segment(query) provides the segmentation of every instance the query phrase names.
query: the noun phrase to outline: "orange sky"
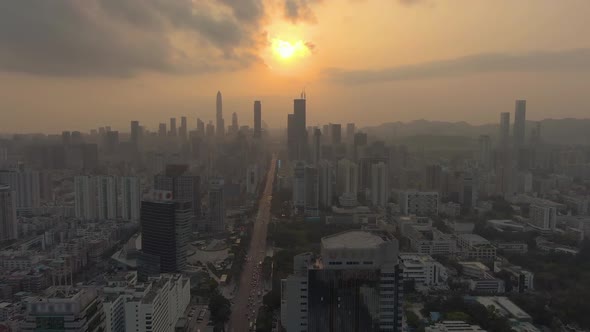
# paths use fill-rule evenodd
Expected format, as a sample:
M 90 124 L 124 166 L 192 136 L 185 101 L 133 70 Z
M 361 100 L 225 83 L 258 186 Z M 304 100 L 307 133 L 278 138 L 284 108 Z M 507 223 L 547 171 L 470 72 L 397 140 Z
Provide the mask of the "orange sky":
M 496 122 L 500 111 L 512 111 L 514 99 L 528 99 L 528 118 L 588 117 L 590 110 L 588 87 L 590 76 L 589 1 L 585 0 L 330 0 L 200 0 L 192 3 L 188 0 L 90 0 L 86 2 L 56 0 L 40 5 L 34 1 L 0 3 L 0 20 L 8 26 L 0 34 L 0 132 L 83 130 L 108 125 L 126 131 L 130 120 L 139 120 L 150 129 L 172 116 L 189 116 L 189 125 L 194 128 L 197 116 L 207 121 L 214 118 L 215 93 L 220 89 L 224 97 L 224 115 L 228 124 L 233 112 L 238 112 L 241 124 L 252 124 L 252 101 L 262 99 L 264 121 L 273 127 L 284 127 L 294 99 L 304 87 L 308 97 L 308 123 L 356 122 L 359 126 L 424 118 L 433 120 L 466 121 L 475 123 Z M 275 39 L 308 45 L 309 52 L 287 60 L 279 58 L 270 46 Z

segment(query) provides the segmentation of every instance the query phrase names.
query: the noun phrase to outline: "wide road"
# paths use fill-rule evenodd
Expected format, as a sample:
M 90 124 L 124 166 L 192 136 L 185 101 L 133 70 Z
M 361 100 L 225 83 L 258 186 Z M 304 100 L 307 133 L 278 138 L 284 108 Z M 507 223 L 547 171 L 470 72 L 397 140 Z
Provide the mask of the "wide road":
M 248 259 L 244 262 L 244 266 L 239 283 L 238 293 L 234 299 L 234 303 L 232 309 L 232 313 L 230 318 L 228 331 L 233 332 L 245 332 L 249 330 L 249 321 L 247 315 L 251 317 L 256 317 L 258 305 L 250 307 L 248 307 L 248 298 L 254 293 L 254 298 L 259 299 L 257 295 L 258 291 L 263 291 L 264 283 L 262 279 L 259 279 L 256 289 L 251 285 L 253 273 L 255 269 L 259 269 L 258 265 L 260 261 L 264 260 L 266 248 L 267 227 L 271 217 L 270 209 L 276 160 L 274 155 L 267 174 L 266 185 L 262 196 L 259 202 L 258 213 L 253 227 L 253 231 L 248 255 Z M 254 314 L 252 310 L 256 311 Z

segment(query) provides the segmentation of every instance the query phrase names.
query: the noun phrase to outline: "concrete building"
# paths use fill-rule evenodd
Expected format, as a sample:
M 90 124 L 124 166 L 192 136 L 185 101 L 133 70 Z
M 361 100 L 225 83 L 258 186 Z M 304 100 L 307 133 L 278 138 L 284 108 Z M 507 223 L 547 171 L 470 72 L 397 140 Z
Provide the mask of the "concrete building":
M 117 182 L 115 177 L 109 176 L 99 176 L 95 178 L 97 198 L 96 200 L 97 204 L 97 220 L 113 220 L 117 218 L 117 201 L 118 195 Z
M 526 113 L 526 100 L 516 100 L 515 104 L 514 127 L 514 135 L 513 133 L 514 141 L 514 146 L 517 148 L 522 148 L 525 144 L 525 135 Z
M 84 332 L 95 332 L 104 331 L 105 327 L 104 314 L 102 306 L 102 302 L 96 291 L 91 288 L 85 288 L 71 293 L 67 292 L 61 293 L 56 292 L 54 296 L 46 298 L 32 298 L 26 304 L 26 316 L 25 320 L 22 324 L 22 331 L 61 331 Z
M 404 280 L 414 280 L 416 286 L 418 287 L 423 286 L 428 287 L 441 285 L 447 283 L 448 275 L 445 267 L 429 255 L 412 253 L 400 253 L 399 258 Z
M 40 176 L 38 171 L 29 170 L 22 168 L 12 170 L 0 170 L 0 184 L 8 185 L 15 193 L 16 206 L 18 211 L 41 207 L 40 206 L 41 199 L 40 194 Z
M 96 182 L 95 178 L 88 176 L 76 176 L 74 179 L 75 201 L 75 215 L 77 219 L 84 220 L 93 220 L 97 219 Z
M 471 325 L 463 321 L 443 321 L 430 326 L 425 327 L 425 332 L 485 332 L 482 328 L 476 325 Z
M 380 162 L 371 166 L 371 198 L 373 206 L 376 206 L 384 208 L 388 202 L 389 196 L 388 168 L 384 162 Z
M 298 161 L 295 165 L 293 169 L 293 204 L 294 208 L 299 211 L 303 211 L 305 204 L 305 170 L 306 166 L 304 162 Z
M 121 203 L 120 215 L 122 220 L 129 221 L 139 221 L 140 217 L 141 198 L 142 192 L 141 194 L 140 179 L 137 177 L 130 176 L 120 177 Z
M 560 205 L 551 201 L 540 199 L 536 199 L 530 204 L 530 208 L 529 217 L 530 215 L 529 225 L 534 228 L 540 231 L 544 232 L 548 232 L 555 231 L 556 227 L 557 215 L 557 208 Z
M 357 164 L 351 161 L 346 159 L 338 160 L 337 169 L 336 194 L 339 196 L 345 193 L 352 193 L 356 197 L 358 190 L 359 173 Z
M 311 166 L 306 166 L 304 171 L 305 183 L 304 208 L 304 215 L 308 217 L 319 217 L 319 179 L 318 168 Z
M 404 192 L 400 192 L 398 201 L 400 206 L 400 212 L 404 215 L 411 215 L 422 216 L 437 215 L 438 213 L 439 196 L 438 192 L 402 191 Z
M 260 138 L 262 135 L 262 111 L 261 102 L 259 101 L 255 101 L 254 104 L 254 138 Z
M 17 239 L 18 237 L 17 219 L 16 210 L 16 193 L 8 185 L 4 185 L 0 184 L 0 242 Z
M 200 181 L 200 177 L 191 173 L 187 164 L 167 164 L 163 174 L 154 175 L 154 190 L 169 191 L 171 192 L 175 200 L 188 201 L 190 202 L 193 216 L 198 220 L 201 216 Z
M 333 168 L 331 163 L 327 160 L 321 160 L 318 165 L 318 169 L 319 191 L 319 204 L 321 208 L 326 209 L 330 208 L 332 206 L 333 198 L 334 174 Z
M 510 128 L 510 113 L 508 112 L 504 112 L 500 114 L 499 139 L 499 146 L 504 149 L 508 147 L 509 146 Z
M 493 261 L 496 257 L 497 249 L 486 239 L 476 234 L 461 234 L 457 236 L 457 243 L 461 250 L 462 255 L 468 259 L 486 261 Z
M 349 231 L 322 238 L 320 259 L 309 254 L 301 255 L 295 259 L 294 274 L 282 281 L 281 306 L 281 316 L 287 332 L 298 331 L 318 332 L 323 331 L 402 331 L 402 282 L 403 278 L 398 261 L 398 241 L 383 234 L 364 231 Z
M 209 180 L 209 208 L 207 222 L 205 226 L 205 231 L 214 232 L 220 232 L 225 231 L 225 226 L 226 210 L 225 206 L 224 183 L 224 178 L 214 178 Z
M 216 97 L 216 114 L 215 133 L 218 138 L 221 138 L 225 136 L 225 130 L 223 114 L 222 95 L 220 91 L 218 91 Z

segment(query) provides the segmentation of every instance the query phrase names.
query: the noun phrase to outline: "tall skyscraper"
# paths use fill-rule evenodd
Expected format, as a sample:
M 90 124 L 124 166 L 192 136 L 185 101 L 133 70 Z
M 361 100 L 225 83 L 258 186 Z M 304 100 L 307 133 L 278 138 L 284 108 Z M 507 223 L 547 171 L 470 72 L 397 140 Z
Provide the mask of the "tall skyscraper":
M 487 169 L 491 168 L 492 164 L 492 153 L 491 140 L 488 135 L 481 135 L 478 142 L 479 146 L 479 152 L 478 160 L 481 166 Z
M 388 176 L 388 167 L 384 162 L 380 162 L 371 166 L 371 198 L 373 206 L 386 207 L 389 197 L 389 184 L 387 176 Z
M 225 207 L 224 186 L 224 178 L 214 178 L 209 180 L 209 212 L 205 230 L 215 232 L 223 232 L 225 229 L 225 223 L 226 211 Z
M 337 183 L 336 181 L 337 195 L 339 196 L 343 194 L 348 193 L 352 194 L 357 198 L 359 175 L 358 168 L 357 164 L 349 160 L 345 159 L 338 160 L 337 171 Z
M 236 133 L 239 130 L 238 117 L 236 112 L 233 112 L 232 115 L 232 122 L 231 129 L 232 133 Z
M 139 150 L 140 144 L 141 128 L 139 124 L 139 121 L 131 121 L 130 130 L 130 141 L 132 145 L 135 150 Z
M 147 254 L 159 258 L 160 273 L 180 272 L 186 267 L 186 257 L 191 227 L 192 214 L 191 201 L 173 200 L 171 192 L 155 190 L 151 200 L 145 200 L 141 202 L 141 217 L 140 215 L 142 234 L 142 251 Z
M 205 134 L 205 123 L 199 118 L 197 118 L 197 131 L 198 135 L 204 136 Z
M 319 128 L 315 128 L 313 134 L 313 146 L 312 150 L 313 156 L 313 164 L 317 166 L 322 157 L 321 156 L 321 138 L 322 134 L 320 129 Z
M 294 159 L 299 160 L 306 160 L 307 156 L 307 138 L 306 115 L 306 102 L 305 95 L 303 92 L 300 99 L 294 99 L 294 112 L 291 119 L 289 128 L 293 127 L 292 128 L 291 136 L 293 141 L 290 147 L 294 150 L 289 154 L 294 156 L 293 160 Z
M 159 126 L 158 132 L 158 136 L 163 137 L 167 136 L 167 127 L 166 123 L 160 123 Z
M 510 121 L 510 113 L 506 112 L 504 112 L 500 114 L 500 123 L 499 142 L 499 146 L 502 148 L 507 148 L 509 144 Z
M 121 203 L 121 219 L 128 221 L 139 221 L 140 217 L 141 195 L 140 181 L 138 177 L 130 176 L 120 177 Z
M 398 260 L 399 249 L 397 240 L 385 234 L 354 230 L 325 237 L 321 239 L 321 257 L 315 257 L 310 252 L 294 256 L 294 274 L 281 281 L 281 313 L 282 323 L 287 332 L 298 332 L 302 330 L 309 332 L 340 331 L 345 332 L 363 331 L 372 332 L 385 331 L 402 332 L 403 299 L 403 276 Z
M 179 130 L 179 135 L 181 139 L 183 142 L 187 140 L 188 136 L 188 129 L 187 118 L 186 116 L 182 116 L 181 118 L 181 122 Z
M 354 139 L 355 129 L 355 124 L 353 123 L 348 123 L 346 126 L 346 140 L 348 144 L 350 144 L 352 143 Z
M 225 131 L 223 115 L 222 106 L 222 95 L 220 91 L 217 92 L 216 101 L 216 133 L 218 137 L 222 137 L 225 135 Z
M 290 160 L 296 160 L 297 158 L 297 143 L 295 123 L 295 118 L 294 114 L 288 114 L 287 131 L 287 144 L 288 156 Z
M 15 191 L 16 203 L 17 210 L 21 211 L 30 209 L 40 207 L 40 176 L 38 171 L 31 170 L 21 167 L 14 170 L 0 170 L 0 184 L 5 184 Z
M 261 128 L 262 116 L 261 112 L 262 112 L 261 106 L 261 102 L 259 101 L 255 101 L 254 104 L 254 138 L 260 138 L 261 136 L 262 129 Z
M 74 179 L 75 201 L 75 215 L 77 219 L 84 220 L 95 220 L 97 216 L 96 189 L 96 184 L 95 179 L 89 176 L 76 176 Z
M 169 136 L 176 137 L 177 135 L 176 118 L 170 118 L 170 127 Z
M 116 179 L 111 176 L 99 176 L 95 178 L 97 190 L 97 202 L 98 206 L 97 211 L 97 216 L 98 220 L 115 220 L 117 216 L 117 202 L 118 200 Z
M 200 184 L 200 177 L 189 173 L 188 169 L 188 165 L 167 165 L 164 174 L 159 174 L 154 176 L 154 189 L 162 191 L 171 191 L 175 200 L 188 201 L 191 203 L 193 214 L 198 219 L 201 215 Z
M 304 171 L 305 183 L 304 208 L 304 215 L 308 217 L 315 217 L 319 216 L 319 179 L 318 168 L 311 166 L 306 166 Z
M 520 148 L 525 145 L 525 134 L 526 112 L 526 100 L 516 100 L 515 105 L 514 128 L 514 143 L 515 147 Z
M 293 187 L 293 204 L 296 210 L 303 211 L 305 204 L 305 163 L 301 161 L 297 161 L 294 168 Z
M 320 207 L 324 209 L 328 209 L 332 206 L 333 196 L 334 171 L 330 161 L 323 159 L 318 164 L 319 198 L 319 203 Z
M 16 193 L 7 185 L 0 184 L 0 242 L 3 241 L 17 239 L 18 235 L 16 209 Z
M 332 124 L 330 125 L 331 137 L 331 143 L 334 145 L 338 145 L 342 143 L 341 124 Z

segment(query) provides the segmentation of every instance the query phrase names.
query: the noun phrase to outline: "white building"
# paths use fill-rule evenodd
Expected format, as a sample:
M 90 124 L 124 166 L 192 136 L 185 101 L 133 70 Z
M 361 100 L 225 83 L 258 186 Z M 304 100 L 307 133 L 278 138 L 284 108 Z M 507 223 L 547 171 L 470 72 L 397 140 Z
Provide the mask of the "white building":
M 385 207 L 387 203 L 389 198 L 388 181 L 388 166 L 383 162 L 371 165 L 371 199 L 374 206 Z
M 404 191 L 399 193 L 399 204 L 401 213 L 405 215 L 410 215 L 425 216 L 438 214 L 439 195 L 438 192 L 430 192 L 408 191 Z
M 97 200 L 97 216 L 98 220 L 113 220 L 117 218 L 117 203 L 118 199 L 117 183 L 116 178 L 111 176 L 98 176 L 95 178 L 96 184 Z
M 141 180 L 137 177 L 130 176 L 120 177 L 121 199 L 121 211 L 120 215 L 123 220 L 130 221 L 139 221 L 140 217 L 141 192 L 140 181 Z
M 535 199 L 531 204 L 529 213 L 530 217 L 530 221 L 529 223 L 532 227 L 541 231 L 555 231 L 556 227 L 557 211 L 558 204 L 554 202 L 546 200 L 540 199 Z
M 293 171 L 294 172 L 293 177 L 293 204 L 296 209 L 303 210 L 305 205 L 305 163 L 301 161 L 297 161 Z
M 474 325 L 470 325 L 465 322 L 461 321 L 443 321 L 436 324 L 425 328 L 425 332 L 486 332 L 480 326 Z
M 38 171 L 21 169 L 17 170 L 4 170 L 0 171 L 0 184 L 7 184 L 15 193 L 16 206 L 18 210 L 28 210 L 40 207 L 40 176 Z
M 18 238 L 17 216 L 16 213 L 16 193 L 9 186 L 0 184 L 0 241 L 12 240 Z
M 87 176 L 77 176 L 74 178 L 75 198 L 75 215 L 77 219 L 86 220 L 95 220 L 97 216 L 96 189 L 96 183 L 94 178 Z
M 488 240 L 476 234 L 461 234 L 457 236 L 457 244 L 461 249 L 463 256 L 469 259 L 478 260 L 492 261 L 496 258 L 497 251 L 496 247 L 491 244 Z
M 358 168 L 357 164 L 347 159 L 338 160 L 337 171 L 336 191 L 338 196 L 339 196 L 345 193 L 353 193 L 356 197 L 358 190 Z
M 399 256 L 401 269 L 402 268 L 404 280 L 413 280 L 417 286 L 425 286 L 427 287 L 445 284 L 448 277 L 447 271 L 445 267 L 429 255 L 412 253 L 401 253 Z

